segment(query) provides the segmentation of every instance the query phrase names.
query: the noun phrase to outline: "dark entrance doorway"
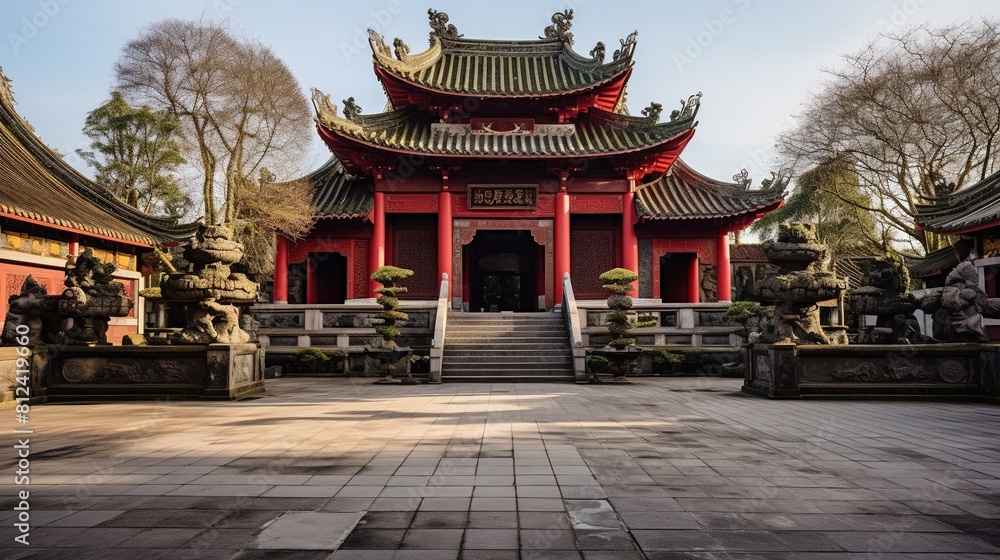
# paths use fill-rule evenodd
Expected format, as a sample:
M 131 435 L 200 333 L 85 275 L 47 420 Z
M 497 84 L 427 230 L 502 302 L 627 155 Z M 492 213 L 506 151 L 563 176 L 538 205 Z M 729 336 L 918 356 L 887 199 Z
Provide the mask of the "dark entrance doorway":
M 660 297 L 664 303 L 697 303 L 699 299 L 698 257 L 696 253 L 667 253 L 660 258 Z
M 536 311 L 538 307 L 539 247 L 528 231 L 480 231 L 466 248 L 464 257 L 470 264 L 470 311 Z
M 307 303 L 324 304 L 341 304 L 345 302 L 347 295 L 347 257 L 338 253 L 309 253 L 309 257 L 306 263 L 308 267 L 313 268 L 313 274 L 307 277 Z M 309 287 L 308 282 L 309 278 L 315 279 L 315 285 Z

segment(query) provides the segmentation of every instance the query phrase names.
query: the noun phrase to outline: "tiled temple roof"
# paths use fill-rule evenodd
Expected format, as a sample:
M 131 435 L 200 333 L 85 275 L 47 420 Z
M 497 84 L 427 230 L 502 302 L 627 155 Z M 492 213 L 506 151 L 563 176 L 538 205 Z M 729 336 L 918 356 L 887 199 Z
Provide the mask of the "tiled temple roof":
M 970 232 L 1000 225 L 1000 170 L 980 182 L 943 197 L 931 199 L 929 204 L 918 204 L 914 220 L 918 228 L 945 234 L 957 234 Z
M 692 220 L 735 217 L 774 210 L 782 203 L 784 194 L 781 189 L 749 190 L 736 183 L 728 183 L 709 178 L 695 171 L 679 158 L 673 164 L 670 171 L 655 181 L 637 187 L 636 200 L 638 214 L 645 219 L 656 220 Z
M 457 155 L 467 157 L 509 157 L 554 158 L 610 155 L 633 152 L 663 144 L 690 134 L 694 127 L 700 96 L 693 96 L 682 111 L 677 111 L 668 122 L 658 123 L 659 107 L 655 107 L 650 117 L 632 117 L 594 108 L 571 124 L 536 124 L 530 133 L 478 133 L 468 124 L 452 124 L 436 122 L 431 115 L 412 106 L 391 112 L 369 115 L 357 115 L 350 119 L 339 116 L 328 96 L 314 89 L 313 99 L 322 135 L 334 141 L 341 136 L 376 148 L 404 152 L 437 155 Z
M 331 157 L 325 164 L 300 180 L 306 180 L 316 188 L 312 203 L 316 207 L 319 218 L 350 218 L 367 216 L 373 208 L 373 185 L 370 179 L 355 176 L 347 172 L 342 163 L 335 157 Z
M 179 224 L 177 219 L 151 216 L 117 200 L 101 186 L 88 179 L 73 168 L 36 136 L 31 126 L 16 113 L 8 81 L 0 71 L 0 214 L 50 225 L 59 229 L 66 229 L 122 241 L 153 246 L 162 241 L 185 239 L 194 234 L 199 224 Z
M 381 35 L 369 30 L 375 66 L 386 74 L 409 83 L 418 88 L 444 93 L 482 97 L 538 97 L 600 87 L 621 77 L 632 65 L 636 34 L 629 35 L 606 63 L 604 43 L 598 43 L 588 56 L 582 56 L 572 49 L 573 39 L 569 30 L 572 18 L 572 10 L 553 16 L 553 23 L 538 40 L 512 41 L 467 39 L 458 33 L 454 25 L 450 25 L 446 14 L 429 9 L 431 28 L 430 49 L 417 54 L 409 54 L 409 47 L 399 39 L 395 39 L 392 50 Z
M 912 277 L 923 278 L 940 275 L 954 267 L 958 262 L 958 257 L 954 248 L 949 246 L 942 249 L 929 253 L 924 258 L 904 256 L 904 262 Z

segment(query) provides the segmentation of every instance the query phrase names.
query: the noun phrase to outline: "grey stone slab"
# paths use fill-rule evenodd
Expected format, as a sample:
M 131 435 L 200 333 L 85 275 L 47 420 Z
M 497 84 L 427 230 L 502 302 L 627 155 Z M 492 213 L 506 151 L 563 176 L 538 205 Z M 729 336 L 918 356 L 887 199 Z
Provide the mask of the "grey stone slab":
M 264 529 L 251 544 L 251 548 L 264 549 L 322 550 L 336 550 L 364 516 L 359 513 L 307 512 L 289 512 L 277 518 Z
M 490 549 L 517 550 L 519 547 L 518 530 L 514 529 L 480 529 L 474 528 L 466 530 L 462 546 L 463 550 Z
M 414 529 L 410 528 L 406 533 L 400 546 L 401 549 L 442 550 L 457 550 L 461 548 L 461 544 L 464 531 L 463 529 Z
M 531 550 L 577 550 L 575 534 L 572 530 L 567 530 L 549 529 L 545 530 L 525 529 L 519 529 L 520 545 L 522 549 Z
M 622 527 L 614 509 L 608 501 L 602 500 L 565 500 L 565 506 L 573 528 L 579 530 L 602 529 L 618 529 Z

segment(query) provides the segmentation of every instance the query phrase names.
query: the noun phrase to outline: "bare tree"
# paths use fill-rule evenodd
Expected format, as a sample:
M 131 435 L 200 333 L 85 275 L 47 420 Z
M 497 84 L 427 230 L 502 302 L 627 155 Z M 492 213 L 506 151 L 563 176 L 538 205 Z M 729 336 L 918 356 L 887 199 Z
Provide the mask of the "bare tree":
M 940 28 L 921 26 L 900 35 L 883 36 L 856 53 L 845 56 L 845 68 L 826 71 L 831 76 L 823 91 L 808 101 L 796 128 L 778 137 L 778 148 L 794 167 L 811 167 L 836 158 L 845 158 L 855 165 L 864 198 L 851 200 L 841 196 L 843 202 L 873 212 L 881 224 L 895 232 L 895 242 L 909 242 L 923 251 L 933 251 L 946 244 L 946 240 L 915 228 L 912 218 L 917 204 L 934 195 L 944 183 L 960 188 L 985 178 L 996 166 L 1000 121 L 1000 41 L 1000 20 L 984 20 Z
M 242 218 L 237 213 L 241 188 L 250 183 L 265 164 L 277 173 L 299 174 L 297 164 L 308 148 L 310 116 L 308 103 L 287 66 L 268 48 L 256 42 L 232 37 L 224 23 L 167 19 L 151 25 L 126 45 L 115 68 L 119 89 L 133 100 L 170 111 L 180 119 L 187 148 L 201 165 L 206 223 L 234 223 Z M 303 211 L 309 213 L 311 200 L 305 199 Z M 304 202 L 285 199 L 284 203 Z

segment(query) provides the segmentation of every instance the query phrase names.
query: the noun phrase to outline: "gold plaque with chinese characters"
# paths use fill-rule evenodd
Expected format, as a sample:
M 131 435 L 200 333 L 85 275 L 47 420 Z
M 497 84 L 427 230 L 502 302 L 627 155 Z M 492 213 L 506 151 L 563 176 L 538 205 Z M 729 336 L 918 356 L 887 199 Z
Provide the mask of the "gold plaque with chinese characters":
M 503 209 L 522 210 L 532 210 L 536 208 L 537 202 L 537 185 L 527 185 L 481 184 L 479 185 L 469 185 L 468 196 L 468 205 L 470 209 L 491 210 Z

